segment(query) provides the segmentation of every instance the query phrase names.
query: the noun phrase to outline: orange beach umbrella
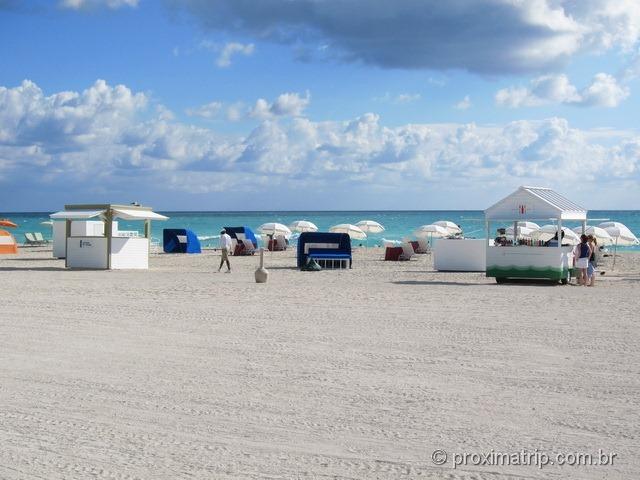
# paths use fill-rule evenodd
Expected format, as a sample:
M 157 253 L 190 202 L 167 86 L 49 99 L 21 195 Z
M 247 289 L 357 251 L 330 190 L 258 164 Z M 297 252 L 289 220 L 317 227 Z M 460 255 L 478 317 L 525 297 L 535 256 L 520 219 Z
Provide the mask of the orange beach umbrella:
M 15 228 L 18 226 L 15 223 L 7 219 L 0 219 L 0 227 L 6 227 Z

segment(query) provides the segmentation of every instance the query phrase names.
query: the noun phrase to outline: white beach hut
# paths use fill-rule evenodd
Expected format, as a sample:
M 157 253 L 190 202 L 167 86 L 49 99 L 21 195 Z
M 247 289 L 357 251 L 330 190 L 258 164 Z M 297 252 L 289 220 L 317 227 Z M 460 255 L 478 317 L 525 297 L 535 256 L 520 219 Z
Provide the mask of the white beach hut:
M 147 269 L 151 234 L 151 220 L 165 220 L 169 218 L 156 213 L 148 207 L 133 205 L 93 204 L 89 205 L 65 205 L 65 210 L 49 215 L 54 222 L 54 233 L 58 223 L 64 223 L 64 250 L 65 266 L 71 268 L 98 269 Z M 144 236 L 135 236 L 128 232 L 119 233 L 115 219 L 119 219 L 144 221 Z M 74 222 L 83 222 L 84 228 L 79 230 L 73 228 Z M 54 247 L 59 247 L 59 241 Z
M 523 186 L 511 194 L 485 210 L 485 222 L 487 242 L 486 265 L 486 275 L 500 282 L 508 278 L 526 278 L 560 280 L 563 284 L 568 281 L 573 258 L 573 246 L 562 246 L 560 241 L 557 247 L 548 247 L 529 244 L 519 245 L 515 242 L 508 246 L 490 246 L 491 222 L 513 222 L 514 230 L 517 230 L 518 221 L 552 221 L 557 226 L 558 238 L 561 238 L 562 226 L 563 221 L 581 221 L 583 232 L 586 225 L 587 211 L 549 188 Z

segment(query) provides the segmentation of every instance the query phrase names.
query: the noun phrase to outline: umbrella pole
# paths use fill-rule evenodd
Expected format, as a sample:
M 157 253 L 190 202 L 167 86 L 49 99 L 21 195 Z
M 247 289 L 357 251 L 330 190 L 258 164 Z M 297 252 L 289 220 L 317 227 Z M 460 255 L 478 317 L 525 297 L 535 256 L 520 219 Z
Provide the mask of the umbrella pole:
M 619 236 L 616 237 L 616 242 L 614 248 L 614 256 L 612 268 L 612 272 L 615 268 L 616 256 L 617 252 L 617 248 L 618 240 Z

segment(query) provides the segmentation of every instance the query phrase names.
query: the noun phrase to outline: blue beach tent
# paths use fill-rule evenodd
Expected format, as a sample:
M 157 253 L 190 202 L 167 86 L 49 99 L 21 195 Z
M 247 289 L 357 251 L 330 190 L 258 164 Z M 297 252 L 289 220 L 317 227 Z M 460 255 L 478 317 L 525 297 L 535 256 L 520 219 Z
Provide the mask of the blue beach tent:
M 252 242 L 254 246 L 254 248 L 258 248 L 258 243 L 254 233 L 248 226 L 242 226 L 240 227 L 224 227 L 225 230 L 230 237 L 237 240 L 246 239 Z
M 193 231 L 185 229 L 163 229 L 163 249 L 165 253 L 201 253 L 201 245 L 196 235 Z
M 352 264 L 351 243 L 350 235 L 344 233 L 309 232 L 305 232 L 300 234 L 298 241 L 297 252 L 297 264 L 299 269 L 307 263 L 308 258 L 312 258 L 327 265 L 331 262 L 338 261 L 340 265 L 348 260 L 350 269 Z

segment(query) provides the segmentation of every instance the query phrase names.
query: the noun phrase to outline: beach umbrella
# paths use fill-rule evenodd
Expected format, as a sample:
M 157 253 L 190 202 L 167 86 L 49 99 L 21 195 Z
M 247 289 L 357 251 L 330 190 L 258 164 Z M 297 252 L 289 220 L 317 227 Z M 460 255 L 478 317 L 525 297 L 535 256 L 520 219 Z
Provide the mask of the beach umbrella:
M 596 239 L 599 245 L 614 245 L 614 240 L 608 232 L 604 229 L 599 227 L 593 226 L 587 226 L 585 230 L 585 234 L 589 235 L 593 235 Z M 579 235 L 583 234 L 582 233 L 582 227 L 577 227 L 572 230 Z
M 449 235 L 454 235 L 463 233 L 462 232 L 462 230 L 458 225 L 451 221 L 444 220 L 440 220 L 433 223 L 433 225 L 436 225 L 444 228 L 447 230 Z
M 423 225 L 419 227 L 413 232 L 416 237 L 424 238 L 429 237 L 431 238 L 436 237 L 446 237 L 450 235 L 450 233 L 448 229 L 440 225 L 432 224 L 428 225 Z
M 599 227 L 604 228 L 607 233 L 614 239 L 614 257 L 612 266 L 612 270 L 615 269 L 615 265 L 618 245 L 626 246 L 637 245 L 639 242 L 637 238 L 626 225 L 618 222 L 604 222 L 599 225 Z
M 353 239 L 359 240 L 363 240 L 367 238 L 367 234 L 355 225 L 349 224 L 338 224 L 340 225 L 335 225 L 330 228 L 328 232 L 337 233 L 347 233 Z
M 272 223 L 266 223 L 257 228 L 259 232 L 266 235 L 270 235 L 274 236 L 279 235 L 283 235 L 288 238 L 292 232 L 287 226 L 280 223 L 270 222 Z
M 293 222 L 289 225 L 290 230 L 293 231 L 302 233 L 305 232 L 314 232 L 318 231 L 318 227 L 313 223 L 308 221 L 302 220 L 298 220 Z
M 538 240 L 545 241 L 551 240 L 555 235 L 557 233 L 558 229 L 557 225 L 548 224 L 543 226 L 538 230 L 534 231 L 533 234 Z M 562 240 L 567 243 L 574 245 L 580 242 L 580 238 L 574 231 L 567 227 L 562 227 L 562 230 L 565 234 Z
M 533 230 L 538 230 L 541 228 L 537 223 L 528 221 L 518 221 L 517 224 L 520 227 L 524 227 Z
M 4 227 L 15 228 L 17 227 L 17 224 L 7 219 L 0 219 L 0 227 Z
M 637 245 L 639 241 L 635 234 L 625 225 L 621 223 L 617 222 L 604 222 L 600 224 L 599 223 L 598 227 L 605 229 L 614 240 L 617 245 L 626 246 Z
M 380 223 L 370 220 L 363 220 L 356 223 L 356 226 L 360 228 L 363 232 L 368 233 L 382 233 L 385 229 Z
M 518 226 L 517 229 L 517 236 L 522 237 L 528 238 L 532 238 L 534 232 L 538 231 L 524 226 Z M 507 228 L 506 229 L 506 235 L 509 236 L 513 237 L 514 232 L 514 228 L 515 227 L 511 226 Z

